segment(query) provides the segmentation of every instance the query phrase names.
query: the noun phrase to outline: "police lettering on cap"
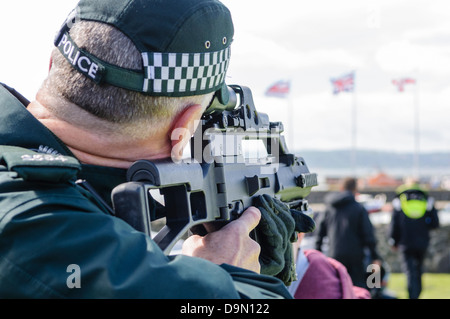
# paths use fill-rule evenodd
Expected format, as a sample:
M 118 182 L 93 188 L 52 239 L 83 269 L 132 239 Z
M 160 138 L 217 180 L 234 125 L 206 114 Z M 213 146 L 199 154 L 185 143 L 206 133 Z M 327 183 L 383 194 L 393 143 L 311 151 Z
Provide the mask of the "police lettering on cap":
M 96 72 L 100 71 L 99 70 L 99 64 L 94 61 L 89 55 L 83 51 L 79 49 L 66 32 L 60 40 L 57 46 L 60 51 L 72 66 L 82 73 L 96 82 L 99 83 L 101 74 Z
M 188 96 L 216 92 L 219 99 L 225 102 L 228 98 L 228 92 L 225 82 L 225 78 L 230 58 L 230 45 L 233 38 L 234 30 L 230 12 L 219 0 L 167 0 L 163 1 L 141 0 L 81 0 L 76 8 L 69 16 L 55 39 L 55 45 L 74 68 L 97 83 L 104 83 L 154 96 Z M 108 63 L 78 47 L 70 37 L 70 29 L 76 22 L 85 20 L 111 24 L 130 38 L 142 55 L 143 70 L 124 69 Z

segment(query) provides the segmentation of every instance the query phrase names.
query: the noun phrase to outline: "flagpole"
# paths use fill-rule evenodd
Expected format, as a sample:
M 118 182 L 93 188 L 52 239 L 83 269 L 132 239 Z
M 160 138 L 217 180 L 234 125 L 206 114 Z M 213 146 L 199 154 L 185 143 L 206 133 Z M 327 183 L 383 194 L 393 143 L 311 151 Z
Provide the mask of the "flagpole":
M 353 71 L 338 78 L 330 78 L 334 90 L 333 93 L 338 94 L 341 92 L 351 92 L 350 122 L 350 166 L 350 170 L 352 175 L 356 176 L 356 150 L 357 128 L 357 112 L 356 101 L 355 78 L 355 69 Z
M 415 178 L 419 178 L 420 170 L 420 162 L 419 158 L 420 150 L 420 119 L 419 100 L 419 96 L 418 91 L 419 93 L 418 84 L 418 80 L 416 80 L 413 100 L 414 106 L 414 163 L 413 174 Z
M 414 147 L 413 156 L 413 166 L 412 173 L 414 178 L 420 178 L 420 124 L 419 95 L 418 80 L 415 80 L 419 77 L 416 75 L 415 79 L 407 77 L 405 78 L 395 79 L 391 82 L 396 86 L 399 92 L 404 92 L 404 85 L 409 84 L 415 84 L 415 87 L 413 91 L 413 143 Z
M 288 127 L 289 141 L 289 145 L 291 145 L 291 149 L 295 149 L 294 142 L 294 133 L 295 135 L 294 128 L 294 116 L 293 112 L 294 112 L 293 104 L 291 94 L 289 94 L 287 100 L 288 105 L 287 108 L 288 117 L 288 121 L 289 129 Z
M 351 118 L 351 167 L 352 173 L 356 178 L 356 152 L 357 132 L 357 116 L 356 97 L 356 93 L 353 89 L 352 96 Z
M 266 90 L 265 95 L 271 97 L 269 96 L 275 97 L 282 98 L 287 101 L 286 113 L 288 118 L 287 121 L 288 125 L 287 130 L 285 126 L 285 131 L 287 139 L 290 145 L 293 145 L 294 141 L 294 133 L 295 135 L 294 128 L 295 128 L 294 121 L 294 117 L 293 101 L 290 87 L 291 85 L 291 79 L 287 80 L 280 80 L 273 84 Z

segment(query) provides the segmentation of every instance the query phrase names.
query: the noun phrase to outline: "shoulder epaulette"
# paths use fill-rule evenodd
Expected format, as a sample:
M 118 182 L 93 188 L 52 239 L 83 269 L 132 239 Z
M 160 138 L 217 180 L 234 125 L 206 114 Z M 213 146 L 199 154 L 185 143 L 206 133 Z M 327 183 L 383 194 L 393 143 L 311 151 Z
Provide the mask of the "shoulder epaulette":
M 76 178 L 81 169 L 81 165 L 77 159 L 69 156 L 39 153 L 22 147 L 12 146 L 0 145 L 0 166 L 1 166 L 8 171 L 16 172 L 19 177 L 27 181 L 34 181 L 59 183 L 68 181 Z

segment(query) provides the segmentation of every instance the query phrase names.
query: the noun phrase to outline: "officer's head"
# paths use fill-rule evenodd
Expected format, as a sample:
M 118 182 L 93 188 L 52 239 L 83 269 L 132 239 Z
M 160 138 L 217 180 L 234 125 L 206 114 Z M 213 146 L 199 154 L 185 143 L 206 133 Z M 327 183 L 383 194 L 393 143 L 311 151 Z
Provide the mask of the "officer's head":
M 56 37 L 49 75 L 40 92 L 41 96 L 51 96 L 56 103 L 45 104 L 56 115 L 77 125 L 88 125 L 82 116 L 75 116 L 71 105 L 76 104 L 84 112 L 110 123 L 117 124 L 130 134 L 145 134 L 142 127 L 151 127 L 155 130 L 170 127 L 171 120 L 191 105 L 201 104 L 205 109 L 215 94 L 226 101 L 227 95 L 225 78 L 230 56 L 230 46 L 233 36 L 233 26 L 230 13 L 226 7 L 216 0 L 81 0 L 76 8 L 69 16 Z
M 422 218 L 424 216 L 428 206 L 428 191 L 421 187 L 416 179 L 407 179 L 405 184 L 401 186 L 396 189 L 397 197 L 399 198 L 402 210 L 407 217 L 414 219 Z
M 351 177 L 347 177 L 341 181 L 341 190 L 345 191 L 349 191 L 353 193 L 355 193 L 357 190 L 357 181 L 355 178 Z

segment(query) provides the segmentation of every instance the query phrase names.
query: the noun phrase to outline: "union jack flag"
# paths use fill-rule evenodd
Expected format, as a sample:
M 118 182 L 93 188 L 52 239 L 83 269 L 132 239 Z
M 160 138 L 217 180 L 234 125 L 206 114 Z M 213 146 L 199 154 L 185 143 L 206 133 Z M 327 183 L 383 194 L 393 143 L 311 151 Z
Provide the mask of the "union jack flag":
M 396 79 L 392 80 L 392 83 L 396 86 L 397 86 L 399 92 L 403 92 L 404 90 L 404 86 L 407 84 L 414 84 L 416 83 L 415 79 L 411 78 L 399 78 L 401 79 Z
M 281 80 L 277 82 L 276 82 L 267 89 L 265 93 L 266 96 L 270 96 L 282 98 L 285 98 L 289 95 L 290 91 L 290 81 L 285 80 Z
M 330 80 L 333 86 L 333 94 L 338 94 L 341 92 L 353 92 L 354 88 L 354 72 L 349 73 L 338 78 L 331 78 Z

